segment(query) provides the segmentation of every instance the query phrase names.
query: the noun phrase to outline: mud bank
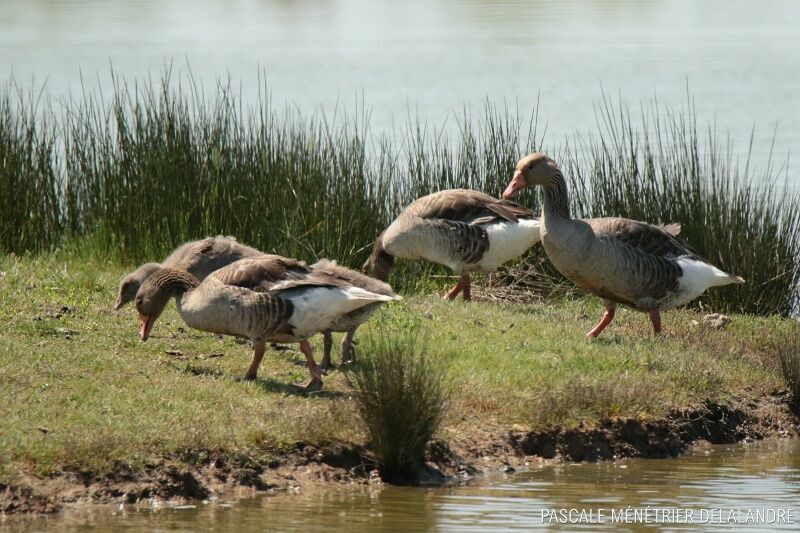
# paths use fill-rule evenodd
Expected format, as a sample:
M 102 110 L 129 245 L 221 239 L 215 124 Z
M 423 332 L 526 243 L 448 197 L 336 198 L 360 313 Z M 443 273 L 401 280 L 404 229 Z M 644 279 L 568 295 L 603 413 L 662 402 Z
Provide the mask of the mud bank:
M 743 400 L 726 403 L 707 402 L 701 405 L 671 412 L 663 419 L 644 420 L 624 419 L 608 420 L 595 427 L 553 428 L 541 432 L 475 425 L 473 431 L 429 443 L 426 471 L 421 481 L 425 483 L 456 482 L 488 470 L 552 461 L 595 461 L 631 457 L 659 458 L 679 456 L 698 442 L 727 443 L 761 439 L 770 436 L 796 437 L 800 428 L 800 418 L 790 409 L 787 395 L 781 394 L 755 400 Z M 28 477 L 13 485 L 0 485 L 0 513 L 52 513 L 77 505 L 114 502 L 133 503 L 150 500 L 200 499 L 232 493 L 323 487 L 330 484 L 381 483 L 371 464 L 368 450 L 360 445 L 344 444 L 320 448 L 300 443 L 277 457 L 238 456 L 222 451 L 192 452 L 191 457 L 169 457 L 136 471 L 122 465 L 105 475 L 97 476 L 89 472 L 62 472 L 44 479 Z

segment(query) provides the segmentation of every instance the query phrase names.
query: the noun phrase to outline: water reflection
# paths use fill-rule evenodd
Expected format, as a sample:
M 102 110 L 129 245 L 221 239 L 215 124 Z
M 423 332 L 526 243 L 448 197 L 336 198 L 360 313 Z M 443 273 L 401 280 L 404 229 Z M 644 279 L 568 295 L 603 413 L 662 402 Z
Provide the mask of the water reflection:
M 692 509 L 697 517 L 711 509 L 793 509 L 796 521 L 789 529 L 800 529 L 800 443 L 796 440 L 771 440 L 747 445 L 709 446 L 678 459 L 656 460 L 626 460 L 613 463 L 554 465 L 509 475 L 491 474 L 467 486 L 446 488 L 356 487 L 263 496 L 230 502 L 217 501 L 186 508 L 165 507 L 160 509 L 126 507 L 122 509 L 95 508 L 34 520 L 14 519 L 14 524 L 30 531 L 55 528 L 64 529 L 100 530 L 130 527 L 160 530 L 209 531 L 214 530 L 260 531 L 265 529 L 287 531 L 438 531 L 531 529 L 542 525 L 543 510 L 562 509 L 605 510 L 605 524 L 555 524 L 556 529 L 575 530 L 619 529 L 619 524 L 611 524 L 611 510 L 646 507 Z M 695 529 L 689 525 L 671 524 L 672 529 Z M 630 529 L 638 529 L 645 524 L 632 524 Z

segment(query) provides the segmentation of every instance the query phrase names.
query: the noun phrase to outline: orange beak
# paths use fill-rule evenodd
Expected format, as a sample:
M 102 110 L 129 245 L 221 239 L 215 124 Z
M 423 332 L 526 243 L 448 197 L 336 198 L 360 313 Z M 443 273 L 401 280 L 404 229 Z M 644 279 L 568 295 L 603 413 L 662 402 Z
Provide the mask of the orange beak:
M 147 341 L 149 337 L 151 329 L 156 318 L 140 314 L 139 313 L 140 331 L 140 337 L 141 341 Z
M 511 198 L 517 194 L 523 189 L 529 186 L 523 175 L 522 171 L 516 170 L 513 178 L 501 196 L 505 199 Z

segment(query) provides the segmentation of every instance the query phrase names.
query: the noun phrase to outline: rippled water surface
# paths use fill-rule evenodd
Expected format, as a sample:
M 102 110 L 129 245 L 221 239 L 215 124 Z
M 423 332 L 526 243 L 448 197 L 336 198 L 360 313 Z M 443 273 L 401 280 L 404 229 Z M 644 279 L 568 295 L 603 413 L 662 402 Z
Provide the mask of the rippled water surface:
M 270 530 L 289 531 L 483 531 L 516 529 L 531 530 L 549 521 L 550 511 L 557 516 L 563 511 L 569 521 L 569 509 L 576 520 L 581 510 L 594 523 L 552 523 L 549 527 L 566 530 L 584 530 L 655 527 L 692 530 L 703 524 L 612 524 L 612 511 L 672 509 L 675 517 L 679 508 L 684 518 L 691 509 L 695 522 L 708 521 L 703 527 L 720 530 L 732 511 L 741 523 L 737 530 L 770 529 L 774 524 L 745 524 L 747 513 L 768 510 L 793 519 L 783 528 L 800 530 L 800 442 L 796 440 L 770 440 L 753 444 L 708 446 L 677 459 L 655 460 L 630 459 L 612 463 L 551 465 L 511 474 L 492 474 L 477 479 L 466 486 L 446 488 L 370 487 L 343 488 L 255 497 L 234 501 L 218 500 L 187 507 L 135 508 L 95 508 L 32 521 L 15 519 L 14 525 L 33 531 L 50 529 L 115 530 L 125 527 L 158 530 L 206 531 L 217 530 L 256 531 Z M 598 524 L 599 509 L 603 509 L 603 521 Z
M 702 124 L 715 120 L 722 132 L 731 131 L 736 154 L 745 154 L 751 129 L 755 126 L 755 160 L 764 161 L 771 148 L 772 132 L 777 127 L 776 155 L 780 163 L 800 143 L 800 2 L 793 0 L 541 0 L 533 3 L 519 0 L 410 0 L 402 2 L 375 2 L 368 0 L 10 0 L 0 3 L 0 79 L 13 75 L 18 81 L 44 83 L 53 95 L 80 91 L 81 75 L 87 85 L 110 86 L 109 64 L 127 79 L 156 75 L 172 60 L 176 71 L 184 71 L 187 60 L 195 77 L 213 88 L 213 80 L 229 75 L 249 100 L 257 95 L 260 68 L 277 104 L 290 103 L 305 111 L 354 104 L 360 97 L 371 112 L 373 129 L 388 129 L 407 118 L 409 109 L 433 124 L 457 124 L 452 115 L 468 105 L 479 109 L 485 99 L 517 105 L 526 116 L 541 97 L 541 121 L 547 123 L 549 147 L 562 143 L 566 135 L 595 128 L 594 104 L 604 92 L 637 108 L 654 97 L 667 106 L 684 106 L 688 87 Z

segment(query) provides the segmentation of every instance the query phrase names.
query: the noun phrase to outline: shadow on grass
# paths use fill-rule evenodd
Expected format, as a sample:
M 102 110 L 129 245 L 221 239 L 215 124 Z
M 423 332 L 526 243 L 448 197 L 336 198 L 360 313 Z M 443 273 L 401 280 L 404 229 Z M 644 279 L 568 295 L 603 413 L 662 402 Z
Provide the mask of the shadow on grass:
M 337 398 L 343 398 L 346 396 L 343 392 L 326 390 L 308 391 L 304 390 L 302 386 L 284 382 L 269 378 L 264 379 L 260 378 L 253 382 L 267 392 L 274 392 L 305 397 L 312 396 L 332 399 Z

